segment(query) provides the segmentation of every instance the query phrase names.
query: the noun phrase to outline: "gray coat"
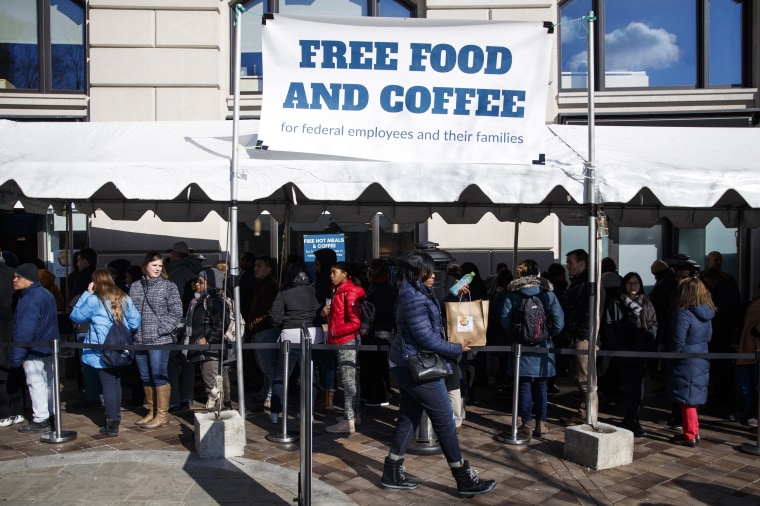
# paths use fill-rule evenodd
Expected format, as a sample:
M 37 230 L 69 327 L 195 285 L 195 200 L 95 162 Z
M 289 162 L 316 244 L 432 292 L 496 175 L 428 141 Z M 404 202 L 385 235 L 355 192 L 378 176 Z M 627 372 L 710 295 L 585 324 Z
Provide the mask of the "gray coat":
M 134 337 L 135 344 L 157 345 L 168 344 L 176 344 L 176 331 L 183 315 L 182 306 L 179 293 L 175 284 L 168 280 L 160 277 L 154 278 L 143 277 L 140 281 L 133 283 L 130 289 L 130 296 L 141 315 L 142 321 Z

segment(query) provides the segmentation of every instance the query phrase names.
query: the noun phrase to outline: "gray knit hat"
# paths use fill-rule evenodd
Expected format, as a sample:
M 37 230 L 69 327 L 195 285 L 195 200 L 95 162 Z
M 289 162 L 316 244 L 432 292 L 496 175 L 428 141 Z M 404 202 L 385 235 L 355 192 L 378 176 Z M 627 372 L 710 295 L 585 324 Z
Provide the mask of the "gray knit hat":
M 15 274 L 28 280 L 32 282 L 39 282 L 39 268 L 35 265 L 31 263 L 25 263 L 15 268 Z
M 206 267 L 198 274 L 202 277 L 207 280 L 208 286 L 207 284 L 208 289 L 214 288 L 215 289 L 224 289 L 224 284 L 225 276 L 223 272 L 216 268 Z

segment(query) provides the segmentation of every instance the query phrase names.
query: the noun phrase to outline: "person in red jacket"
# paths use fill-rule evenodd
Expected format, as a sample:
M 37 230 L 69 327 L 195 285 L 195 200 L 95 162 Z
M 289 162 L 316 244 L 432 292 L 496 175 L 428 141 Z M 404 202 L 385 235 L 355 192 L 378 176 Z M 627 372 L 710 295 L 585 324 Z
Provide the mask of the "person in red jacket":
M 328 318 L 328 331 L 327 340 L 328 344 L 341 345 L 360 345 L 359 331 L 361 323 L 360 312 L 360 305 L 365 297 L 365 292 L 362 287 L 355 285 L 348 271 L 349 267 L 346 262 L 337 262 L 330 267 L 330 276 L 333 286 L 331 302 L 323 308 L 322 314 Z M 359 403 L 357 359 L 358 355 L 357 350 L 342 348 L 337 351 L 338 362 L 344 393 L 344 415 L 333 425 L 326 427 L 326 431 L 330 433 L 354 433 L 358 415 Z

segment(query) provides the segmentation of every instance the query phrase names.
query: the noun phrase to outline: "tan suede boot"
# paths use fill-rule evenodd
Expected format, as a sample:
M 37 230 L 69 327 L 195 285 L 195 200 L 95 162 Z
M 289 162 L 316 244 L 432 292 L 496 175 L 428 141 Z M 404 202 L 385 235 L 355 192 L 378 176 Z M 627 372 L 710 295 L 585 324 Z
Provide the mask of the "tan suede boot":
M 317 392 L 317 396 L 315 400 L 314 409 L 316 409 L 321 410 L 326 408 L 326 403 L 327 391 L 325 390 L 320 390 Z
M 152 429 L 168 426 L 168 413 L 170 398 L 171 387 L 168 383 L 164 385 L 155 387 L 156 393 L 156 414 L 151 423 L 144 425 L 144 428 Z
M 151 386 L 144 386 L 144 392 L 146 400 L 148 412 L 146 416 L 134 424 L 141 427 L 143 427 L 154 419 L 155 415 L 155 411 L 156 401 L 155 403 L 156 392 L 155 387 Z
M 333 404 L 335 392 L 331 390 L 327 390 L 329 391 L 326 391 L 325 404 L 325 409 L 333 409 L 334 405 Z

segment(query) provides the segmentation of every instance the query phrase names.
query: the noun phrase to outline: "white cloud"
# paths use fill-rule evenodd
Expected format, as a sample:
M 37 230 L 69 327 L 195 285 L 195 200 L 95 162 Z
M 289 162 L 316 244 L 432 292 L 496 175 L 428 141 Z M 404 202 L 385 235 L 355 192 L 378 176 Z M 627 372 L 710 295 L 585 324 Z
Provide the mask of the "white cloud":
M 632 22 L 623 29 L 617 29 L 605 35 L 605 54 L 607 70 L 615 70 L 638 71 L 650 69 L 662 69 L 667 68 L 678 61 L 680 54 L 676 36 L 661 28 L 651 28 L 642 22 Z M 574 71 L 585 71 L 587 67 L 587 50 L 572 55 L 567 65 L 568 69 Z
M 617 29 L 605 35 L 605 53 L 607 70 L 631 70 L 662 69 L 667 68 L 679 60 L 680 52 L 676 36 L 660 28 L 651 28 L 642 22 L 632 22 L 623 29 Z

